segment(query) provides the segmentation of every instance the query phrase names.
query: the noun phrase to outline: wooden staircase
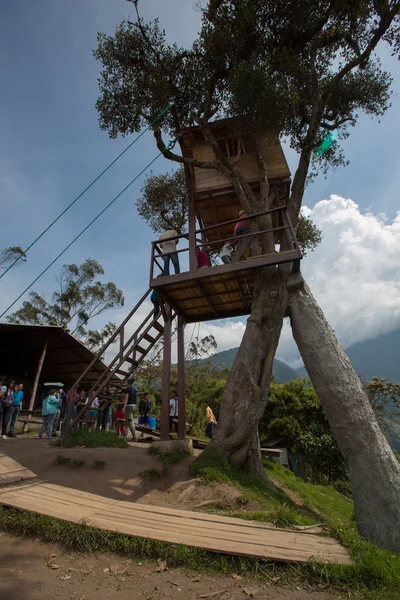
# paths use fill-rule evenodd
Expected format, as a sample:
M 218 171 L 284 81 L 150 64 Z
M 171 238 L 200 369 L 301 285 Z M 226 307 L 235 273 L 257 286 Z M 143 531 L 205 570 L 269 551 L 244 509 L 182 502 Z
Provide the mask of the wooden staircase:
M 156 316 L 153 309 L 129 337 L 128 332 L 134 321 L 134 317 L 151 292 L 150 288 L 142 297 L 87 367 L 73 385 L 73 389 L 77 389 L 78 385 L 83 381 L 86 375 L 112 344 L 118 343 L 118 350 L 113 359 L 99 374 L 88 393 L 89 403 L 82 408 L 72 425 L 82 417 L 85 411 L 89 409 L 94 399 L 114 375 L 120 375 L 125 379 L 132 375 L 137 368 L 162 338 L 164 331 L 164 308 L 162 304 L 159 312 Z M 176 315 L 172 313 L 172 320 Z M 122 388 L 123 380 L 120 382 Z

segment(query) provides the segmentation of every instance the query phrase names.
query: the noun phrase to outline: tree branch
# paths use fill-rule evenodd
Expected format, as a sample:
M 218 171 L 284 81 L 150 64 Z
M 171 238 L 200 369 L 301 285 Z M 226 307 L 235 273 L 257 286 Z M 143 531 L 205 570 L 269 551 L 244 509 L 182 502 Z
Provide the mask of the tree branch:
M 156 140 L 157 146 L 161 153 L 162 152 L 167 159 L 182 164 L 188 164 L 198 168 L 207 169 L 217 169 L 216 162 L 210 162 L 200 161 L 187 157 L 183 157 L 174 153 L 169 149 L 167 147 L 163 141 L 161 131 L 159 126 L 153 126 L 153 133 Z
M 375 30 L 375 32 L 370 41 L 362 53 L 348 63 L 335 75 L 327 86 L 322 96 L 324 102 L 328 98 L 339 82 L 350 72 L 357 66 L 366 66 L 371 54 L 390 26 L 393 20 L 398 13 L 399 8 L 396 2 L 392 10 L 385 10 L 380 13 L 381 19 L 379 26 Z

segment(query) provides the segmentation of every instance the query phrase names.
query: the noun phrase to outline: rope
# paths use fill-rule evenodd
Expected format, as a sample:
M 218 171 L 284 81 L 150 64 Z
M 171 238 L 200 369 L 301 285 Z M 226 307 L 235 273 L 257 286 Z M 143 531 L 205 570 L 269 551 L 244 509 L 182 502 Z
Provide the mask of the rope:
M 17 257 L 13 263 L 0 275 L 0 279 L 22 258 L 26 256 L 26 254 L 53 226 L 97 181 L 132 147 L 163 115 L 173 106 L 174 102 L 172 100 L 165 109 L 158 115 L 154 121 L 147 126 L 145 130 L 138 135 L 108 166 L 78 195 L 59 215 L 56 219 L 51 222 L 47 227 L 25 250 L 22 254 Z
M 163 150 L 124 188 L 91 222 L 68 244 L 57 256 L 33 281 L 8 307 L 0 316 L 1 319 L 18 301 L 53 265 L 90 227 L 99 217 L 103 215 L 130 186 L 163 154 Z M 171 149 L 174 145 L 177 138 L 171 141 L 166 149 Z

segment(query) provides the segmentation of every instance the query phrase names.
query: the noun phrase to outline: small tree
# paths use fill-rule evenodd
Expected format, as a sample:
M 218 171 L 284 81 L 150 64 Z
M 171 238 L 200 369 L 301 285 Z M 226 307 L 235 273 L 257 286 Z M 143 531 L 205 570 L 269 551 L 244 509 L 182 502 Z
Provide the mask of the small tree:
M 79 266 L 75 264 L 64 265 L 58 279 L 58 289 L 53 292 L 49 301 L 45 299 L 45 295 L 34 292 L 29 293 L 30 300 L 24 302 L 22 308 L 8 317 L 8 321 L 12 323 L 41 324 L 46 325 L 61 326 L 69 330 L 79 338 L 87 339 L 89 347 L 98 348 L 114 329 L 114 324 L 108 323 L 102 331 L 88 331 L 86 326 L 90 320 L 107 310 L 124 304 L 124 297 L 122 292 L 113 282 L 103 283 L 95 279 L 99 275 L 103 275 L 104 271 L 101 265 L 93 259 L 88 259 Z

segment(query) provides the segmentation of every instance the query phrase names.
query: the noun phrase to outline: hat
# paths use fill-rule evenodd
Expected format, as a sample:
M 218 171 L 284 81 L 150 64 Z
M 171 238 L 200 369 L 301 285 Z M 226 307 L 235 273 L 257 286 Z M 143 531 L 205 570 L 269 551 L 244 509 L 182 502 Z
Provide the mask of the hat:
M 246 213 L 245 212 L 244 210 L 240 210 L 239 212 L 239 216 L 240 216 Z

